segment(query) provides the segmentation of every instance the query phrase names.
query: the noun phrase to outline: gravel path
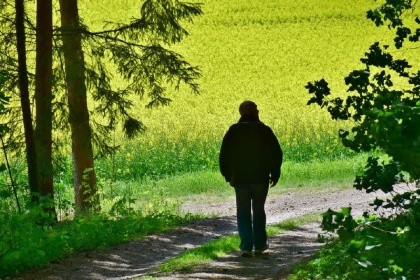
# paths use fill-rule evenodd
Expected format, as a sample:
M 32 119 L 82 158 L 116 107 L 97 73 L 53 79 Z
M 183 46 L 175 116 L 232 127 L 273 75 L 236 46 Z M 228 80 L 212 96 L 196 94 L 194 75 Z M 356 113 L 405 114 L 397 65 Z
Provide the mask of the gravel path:
M 158 279 L 283 279 L 294 265 L 308 258 L 321 244 L 316 242 L 317 236 L 320 231 L 319 224 L 313 223 L 292 231 L 285 232 L 270 239 L 270 249 L 262 257 L 248 258 L 238 258 L 238 252 L 233 252 L 203 267 L 197 267 L 194 271 L 187 274 L 180 273 L 163 276 L 155 273 L 157 266 L 168 259 L 177 256 L 185 250 L 196 247 L 216 238 L 236 232 L 235 204 L 233 197 L 230 202 L 216 203 L 186 203 L 183 209 L 192 213 L 204 213 L 217 215 L 217 217 L 196 221 L 170 232 L 151 236 L 141 240 L 122 244 L 100 251 L 81 253 L 71 258 L 52 263 L 41 269 L 11 279 L 48 279 L 52 280 L 71 279 L 140 279 L 144 276 L 152 276 Z M 311 212 L 324 211 L 329 208 L 337 210 L 345 206 L 351 206 L 355 214 L 359 215 L 369 208 L 369 203 L 376 197 L 383 194 L 368 194 L 352 189 L 337 191 L 311 191 L 293 192 L 279 195 L 269 194 L 266 206 L 268 224 L 275 224 L 290 218 L 298 217 Z

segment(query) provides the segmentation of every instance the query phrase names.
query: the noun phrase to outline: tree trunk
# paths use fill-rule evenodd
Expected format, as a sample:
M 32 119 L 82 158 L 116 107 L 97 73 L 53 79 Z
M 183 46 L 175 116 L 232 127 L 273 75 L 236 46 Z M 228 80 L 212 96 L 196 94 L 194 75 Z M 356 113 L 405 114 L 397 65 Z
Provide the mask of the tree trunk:
M 36 149 L 34 137 L 34 132 L 32 122 L 29 94 L 28 77 L 26 58 L 26 41 L 24 21 L 25 9 L 23 0 L 15 0 L 16 18 L 16 35 L 17 39 L 16 43 L 18 58 L 18 66 L 19 84 L 21 105 L 23 118 L 26 149 L 26 153 L 28 168 L 28 180 L 32 201 L 36 201 L 39 193 L 37 174 Z
M 87 92 L 85 82 L 85 72 L 84 56 L 82 47 L 78 11 L 77 0 L 60 0 L 60 5 L 63 51 L 65 60 L 66 80 L 68 93 L 69 111 L 69 118 L 71 129 L 74 176 L 75 200 L 76 206 L 78 211 L 95 211 L 99 209 L 99 201 L 96 186 L 96 179 L 93 158 L 93 150 L 91 140 L 91 129 L 89 123 L 89 114 L 87 104 Z
M 38 176 L 40 195 L 49 195 L 53 196 L 53 178 L 52 155 L 52 91 L 51 87 L 52 75 L 52 0 L 37 0 L 37 16 L 36 51 L 35 95 L 36 109 L 36 124 L 35 137 L 37 148 L 37 158 Z
M 37 158 L 38 178 L 40 196 L 47 196 L 54 199 L 53 178 L 52 149 L 52 25 L 52 0 L 37 0 L 37 19 L 36 42 L 36 61 L 35 84 L 36 120 L 35 138 Z M 52 205 L 45 208 L 46 211 L 50 213 L 55 217 L 55 207 Z

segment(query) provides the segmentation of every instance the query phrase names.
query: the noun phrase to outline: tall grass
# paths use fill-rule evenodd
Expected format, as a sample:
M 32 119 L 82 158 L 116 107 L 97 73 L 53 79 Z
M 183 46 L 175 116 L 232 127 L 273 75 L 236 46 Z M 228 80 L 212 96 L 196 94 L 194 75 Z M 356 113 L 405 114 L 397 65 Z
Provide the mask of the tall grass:
M 159 139 L 158 143 L 148 142 L 141 143 L 137 140 L 126 144 L 118 153 L 114 158 L 100 159 L 96 164 L 97 175 L 104 178 L 113 178 L 117 180 L 141 180 L 147 178 L 158 178 L 173 175 L 191 172 L 199 172 L 205 170 L 218 171 L 218 158 L 222 136 L 210 142 L 197 140 L 189 142 L 188 140 L 170 141 L 166 139 Z M 320 140 L 318 146 L 304 141 L 300 144 L 296 143 L 294 146 L 282 145 L 284 152 L 284 162 L 300 164 L 308 162 L 322 162 L 349 159 L 355 154 L 341 146 L 337 139 L 334 140 L 326 138 Z M 336 145 L 336 148 L 328 146 L 328 140 Z
M 189 172 L 165 177 L 158 179 L 146 179 L 142 181 L 134 180 L 127 180 L 115 183 L 114 190 L 114 194 L 122 195 L 129 192 L 132 196 L 141 197 L 143 193 L 159 193 L 159 190 L 164 190 L 173 199 L 183 201 L 194 195 L 203 195 L 223 197 L 228 193 L 232 192 L 231 188 L 218 171 L 212 170 L 201 170 L 203 171 Z M 338 186 L 349 187 L 356 174 L 361 167 L 360 163 L 364 157 L 355 157 L 351 159 L 347 158 L 342 160 L 322 162 L 300 163 L 287 162 L 283 165 L 282 174 L 278 186 L 274 189 L 307 188 L 321 188 L 329 186 Z M 110 192 L 110 185 L 104 185 L 106 194 Z

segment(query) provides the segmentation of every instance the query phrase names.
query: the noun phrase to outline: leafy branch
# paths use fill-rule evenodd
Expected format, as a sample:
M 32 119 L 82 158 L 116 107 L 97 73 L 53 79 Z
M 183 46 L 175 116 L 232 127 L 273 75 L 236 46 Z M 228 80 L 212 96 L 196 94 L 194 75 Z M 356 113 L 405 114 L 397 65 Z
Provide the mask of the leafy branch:
M 333 120 L 350 120 L 355 125 L 349 130 L 340 129 L 338 133 L 343 145 L 357 152 L 366 152 L 370 154 L 362 174 L 355 177 L 354 188 L 368 192 L 382 191 L 393 194 L 392 198 L 384 200 L 376 198 L 372 205 L 376 210 L 383 208 L 396 215 L 399 225 L 396 231 L 376 228 L 369 222 L 360 224 L 353 219 L 350 208 L 343 208 L 340 212 L 329 210 L 323 216 L 323 229 L 337 233 L 341 241 L 345 242 L 350 254 L 358 257 L 357 261 L 363 268 L 372 265 L 364 255 L 367 250 L 365 245 L 372 241 L 367 237 L 356 233 L 363 231 L 364 225 L 389 234 L 397 233 L 398 237 L 410 234 L 409 229 L 418 227 L 420 189 L 417 182 L 420 177 L 420 130 L 418 126 L 420 122 L 420 71 L 414 72 L 411 64 L 405 59 L 397 59 L 388 51 L 389 46 L 375 42 L 360 60 L 364 64 L 364 68 L 351 71 L 344 79 L 347 90 L 347 97 L 333 97 L 327 82 L 323 79 L 307 83 L 306 88 L 311 96 L 307 104 L 315 104 L 328 111 Z M 378 26 L 387 24 L 389 28 L 395 30 L 394 46 L 401 50 L 407 39 L 415 44 L 420 39 L 420 28 L 413 30 L 405 25 L 401 17 L 405 11 L 414 9 L 416 3 L 410 0 L 388 0 L 378 8 L 367 12 L 367 17 Z M 395 183 L 415 181 L 415 189 L 399 193 L 394 191 Z M 403 87 L 394 85 L 397 79 L 407 86 Z M 420 26 L 420 18 L 415 18 L 414 22 Z M 402 248 L 408 245 L 401 241 Z M 379 245 L 375 244 L 367 248 L 372 248 Z

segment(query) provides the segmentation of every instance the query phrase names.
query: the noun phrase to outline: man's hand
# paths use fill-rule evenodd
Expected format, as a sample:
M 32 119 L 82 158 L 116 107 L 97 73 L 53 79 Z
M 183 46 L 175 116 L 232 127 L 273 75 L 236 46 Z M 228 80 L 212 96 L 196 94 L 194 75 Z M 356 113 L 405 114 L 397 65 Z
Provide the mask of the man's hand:
M 277 183 L 277 181 L 274 181 L 270 179 L 269 184 L 270 184 L 270 188 L 275 186 Z

